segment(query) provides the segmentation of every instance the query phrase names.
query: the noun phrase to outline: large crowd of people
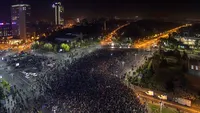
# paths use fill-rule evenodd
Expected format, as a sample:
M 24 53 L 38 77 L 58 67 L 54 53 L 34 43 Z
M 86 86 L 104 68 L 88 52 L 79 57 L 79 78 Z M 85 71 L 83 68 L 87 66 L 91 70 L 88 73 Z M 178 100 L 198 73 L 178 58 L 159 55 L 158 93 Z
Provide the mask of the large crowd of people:
M 147 111 L 144 105 L 141 105 L 138 99 L 135 95 L 134 92 L 122 83 L 120 78 L 125 78 L 123 73 L 125 65 L 133 63 L 135 51 L 129 52 L 124 52 L 105 50 L 99 50 L 85 56 L 84 53 L 81 53 L 84 57 L 79 59 L 75 58 L 75 55 L 70 55 L 70 60 L 56 60 L 52 58 L 37 56 L 38 55 L 27 54 L 21 58 L 16 61 L 11 61 L 11 58 L 7 64 L 12 65 L 12 63 L 20 62 L 20 66 L 22 64 L 26 65 L 18 68 L 17 67 L 18 71 L 21 67 L 23 69 L 33 67 L 39 67 L 38 76 L 31 78 L 31 84 L 28 89 L 23 89 L 19 88 L 17 102 L 16 100 L 16 105 L 12 110 L 17 113 L 33 111 L 37 112 L 41 110 L 45 113 L 49 113 L 55 111 L 58 113 L 75 112 L 79 112 L 83 113 L 87 112 L 92 113 L 105 113 L 109 112 L 120 113 L 146 113 Z M 32 64 L 34 66 L 28 66 Z

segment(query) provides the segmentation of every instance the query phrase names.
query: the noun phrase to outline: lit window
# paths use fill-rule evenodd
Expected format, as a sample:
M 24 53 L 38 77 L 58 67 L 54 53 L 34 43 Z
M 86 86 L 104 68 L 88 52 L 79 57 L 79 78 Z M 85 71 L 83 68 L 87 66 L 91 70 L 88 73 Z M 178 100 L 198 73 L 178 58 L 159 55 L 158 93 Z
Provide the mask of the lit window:
M 196 70 L 198 70 L 198 66 L 196 66 Z
M 26 10 L 26 7 L 23 7 L 23 10 Z
M 13 16 L 15 17 L 12 17 L 12 20 L 17 20 L 17 16 Z
M 195 66 L 191 65 L 191 69 L 194 69 L 194 67 Z

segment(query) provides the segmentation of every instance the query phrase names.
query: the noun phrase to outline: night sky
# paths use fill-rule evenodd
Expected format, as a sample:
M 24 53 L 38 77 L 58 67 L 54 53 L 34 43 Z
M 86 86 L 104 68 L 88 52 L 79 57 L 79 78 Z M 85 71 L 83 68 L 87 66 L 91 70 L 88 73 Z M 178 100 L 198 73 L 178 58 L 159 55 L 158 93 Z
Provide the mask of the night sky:
M 157 1 L 149 0 L 152 1 L 148 3 L 143 0 L 140 0 L 133 2 L 135 0 L 82 0 L 21 0 L 25 3 L 27 3 L 31 5 L 32 10 L 31 12 L 33 21 L 41 19 L 49 20 L 53 20 L 53 11 L 52 6 L 53 2 L 57 1 L 61 1 L 65 8 L 65 17 L 66 19 L 72 17 L 78 17 L 82 16 L 85 17 L 106 16 L 130 16 L 130 17 L 135 15 L 144 16 L 155 16 L 159 17 L 165 16 L 163 17 L 185 18 L 183 17 L 190 18 L 200 18 L 200 3 L 182 3 L 184 2 L 178 3 L 164 3 L 164 1 L 160 1 L 160 3 L 156 2 Z M 5 21 L 9 20 L 10 16 L 10 8 L 11 4 L 13 4 L 18 0 L 1 0 L 0 11 L 0 21 L 5 20 Z

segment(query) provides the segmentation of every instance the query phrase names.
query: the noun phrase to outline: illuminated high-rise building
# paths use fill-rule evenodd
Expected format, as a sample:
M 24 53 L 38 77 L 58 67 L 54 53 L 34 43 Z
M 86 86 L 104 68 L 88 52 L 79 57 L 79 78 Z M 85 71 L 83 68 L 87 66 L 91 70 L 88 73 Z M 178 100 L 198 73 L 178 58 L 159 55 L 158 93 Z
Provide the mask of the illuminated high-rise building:
M 53 4 L 52 7 L 54 8 L 55 16 L 55 25 L 64 25 L 64 8 L 61 4 L 61 2 L 57 2 Z
M 106 20 L 104 23 L 104 30 L 106 31 L 107 30 L 106 27 Z
M 15 4 L 17 5 L 12 5 L 11 8 L 11 13 L 12 29 L 12 34 L 13 36 L 17 36 L 21 38 L 26 38 L 30 36 L 30 9 L 31 9 L 30 5 L 26 4 Z

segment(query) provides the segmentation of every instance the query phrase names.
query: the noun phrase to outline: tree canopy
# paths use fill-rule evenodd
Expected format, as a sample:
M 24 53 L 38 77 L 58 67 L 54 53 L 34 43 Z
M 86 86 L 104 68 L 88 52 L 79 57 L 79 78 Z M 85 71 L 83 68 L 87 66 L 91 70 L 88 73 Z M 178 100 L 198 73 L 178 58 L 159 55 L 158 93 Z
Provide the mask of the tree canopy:
M 62 43 L 61 46 L 62 49 L 66 51 L 70 51 L 70 46 L 68 44 Z
M 52 44 L 48 43 L 44 44 L 44 49 L 50 50 L 54 49 L 53 48 Z
M 3 89 L 0 85 L 0 100 L 4 99 L 4 96 Z
M 35 44 L 32 45 L 32 49 L 38 49 L 39 47 L 39 42 L 37 41 L 33 43 Z

